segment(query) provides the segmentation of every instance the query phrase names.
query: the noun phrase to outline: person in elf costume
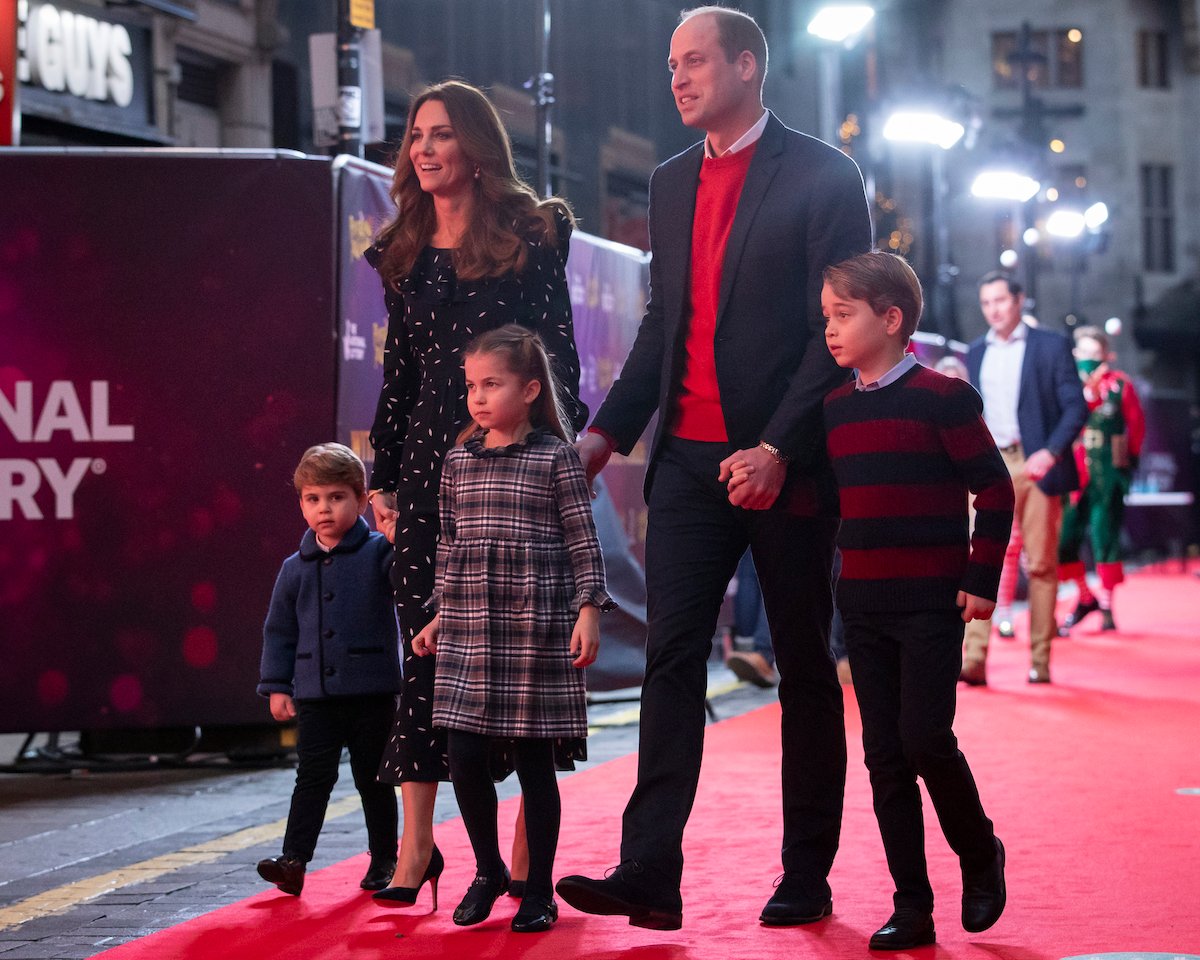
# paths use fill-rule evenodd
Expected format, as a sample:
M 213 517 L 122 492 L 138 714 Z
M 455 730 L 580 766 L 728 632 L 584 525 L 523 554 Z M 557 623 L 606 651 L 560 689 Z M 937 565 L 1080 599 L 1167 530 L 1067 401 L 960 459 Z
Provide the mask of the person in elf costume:
M 1059 580 L 1076 582 L 1079 590 L 1077 606 L 1063 623 L 1067 631 L 1091 613 L 1100 611 L 1104 630 L 1116 630 L 1111 607 L 1112 591 L 1125 577 L 1120 555 L 1120 536 L 1125 500 L 1140 453 L 1145 431 L 1144 415 L 1132 379 L 1125 373 L 1110 366 L 1110 345 L 1107 335 L 1095 326 L 1083 326 L 1074 330 L 1074 354 L 1090 413 L 1079 439 L 1073 446 L 1082 485 L 1064 509 L 1059 548 Z M 1100 590 L 1095 594 L 1089 589 L 1080 553 L 1082 542 L 1089 533 Z

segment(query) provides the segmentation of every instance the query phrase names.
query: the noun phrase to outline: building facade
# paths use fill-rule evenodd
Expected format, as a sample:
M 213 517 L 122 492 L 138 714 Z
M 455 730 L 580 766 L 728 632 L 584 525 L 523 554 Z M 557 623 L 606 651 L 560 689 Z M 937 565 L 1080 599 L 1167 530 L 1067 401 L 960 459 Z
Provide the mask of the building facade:
M 270 0 L 146 0 L 117 4 L 91 0 L 0 0 L 1 36 L 15 36 L 16 55 L 13 82 L 5 83 L 0 107 L 16 107 L 12 134 L 7 139 L 22 146 L 112 146 L 267 147 L 273 146 L 271 65 L 274 51 L 283 37 Z
M 1197 397 L 1196 356 L 1151 336 L 1139 337 L 1139 322 L 1149 335 L 1156 302 L 1200 273 L 1200 36 L 1197 0 L 1012 0 L 1002 5 L 979 0 L 918 0 L 893 4 L 878 31 L 888 96 L 902 100 L 906 88 L 962 85 L 979 125 L 974 145 L 956 147 L 945 156 L 950 257 L 959 274 L 954 294 L 959 334 L 966 339 L 985 329 L 975 301 L 975 279 L 999 265 L 1005 249 L 1018 253 L 1017 272 L 1033 293 L 1037 317 L 1051 328 L 1066 329 L 1074 322 L 1103 323 L 1114 317 L 1122 321 L 1115 341 L 1122 365 L 1151 378 L 1157 387 Z M 1025 205 L 976 199 L 969 187 L 982 168 L 1022 164 L 1042 182 L 1040 192 Z M 1110 219 L 1097 231 L 1073 240 L 1053 236 L 1046 226 L 1055 209 L 1083 210 L 1098 201 L 1106 204 Z M 896 159 L 892 168 L 915 222 L 922 223 L 921 197 L 929 191 L 909 159 Z

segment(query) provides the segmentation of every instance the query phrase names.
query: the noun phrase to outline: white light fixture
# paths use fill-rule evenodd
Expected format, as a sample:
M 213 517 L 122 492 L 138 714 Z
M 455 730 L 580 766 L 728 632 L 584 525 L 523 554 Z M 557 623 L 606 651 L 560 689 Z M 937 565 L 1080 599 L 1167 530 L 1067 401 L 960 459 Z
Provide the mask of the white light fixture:
M 1041 241 L 1040 232 L 1034 227 L 1029 227 L 1022 233 L 1022 240 L 1026 247 L 1034 247 Z
M 1019 260 L 1019 257 L 1016 251 L 1011 249 L 1005 249 L 999 256 L 999 262 L 1002 267 L 1006 269 L 1010 269 L 1016 266 Z
M 1107 221 L 1109 214 L 1106 204 L 1102 202 L 1098 202 L 1093 204 L 1084 211 L 1083 216 L 1086 228 L 1090 231 L 1096 231 Z
M 1031 177 L 1011 171 L 1001 170 L 982 171 L 972 184 L 971 192 L 976 198 L 995 199 L 1025 202 L 1032 198 L 1040 190 L 1040 183 Z
M 875 14 L 873 7 L 865 4 L 833 4 L 820 8 L 808 25 L 808 32 L 823 40 L 836 43 L 845 43 L 865 28 Z
M 962 124 L 936 113 L 929 111 L 898 110 L 890 115 L 883 128 L 883 136 L 891 141 L 933 144 L 944 150 L 952 148 L 964 135 L 965 129 Z
M 1083 214 L 1075 210 L 1060 209 L 1052 212 L 1046 219 L 1045 226 L 1048 233 L 1056 237 L 1066 239 L 1075 239 L 1082 235 L 1085 229 L 1085 219 Z
M 1123 325 L 1120 318 L 1115 316 L 1107 319 L 1104 326 L 1106 333 L 1110 336 L 1118 336 L 1121 334 Z

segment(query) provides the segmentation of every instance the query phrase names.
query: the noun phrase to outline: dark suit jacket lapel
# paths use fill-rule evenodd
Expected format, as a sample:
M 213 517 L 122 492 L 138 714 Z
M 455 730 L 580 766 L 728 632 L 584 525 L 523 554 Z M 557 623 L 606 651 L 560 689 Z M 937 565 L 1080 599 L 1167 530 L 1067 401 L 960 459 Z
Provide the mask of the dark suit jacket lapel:
M 1036 369 L 1039 363 L 1038 356 L 1040 346 L 1039 338 L 1031 328 L 1026 331 L 1026 342 L 1020 378 L 1018 398 L 1018 408 L 1020 408 L 1023 400 L 1032 401 L 1038 394 L 1036 378 Z
M 679 323 L 686 303 L 689 282 L 693 227 L 699 174 L 704 154 L 702 146 L 683 158 L 676 176 L 671 179 L 668 195 L 662 198 L 663 203 L 660 209 L 669 213 L 669 235 L 663 236 L 663 226 L 656 227 L 665 250 L 669 243 L 670 256 L 679 262 L 668 264 L 663 276 L 672 278 L 671 301 L 663 305 L 671 311 L 667 319 L 673 326 Z
M 754 219 L 779 168 L 779 158 L 784 146 L 784 126 L 772 113 L 756 148 L 742 190 L 727 245 L 723 264 L 716 322 L 718 328 L 724 315 L 734 278 Z

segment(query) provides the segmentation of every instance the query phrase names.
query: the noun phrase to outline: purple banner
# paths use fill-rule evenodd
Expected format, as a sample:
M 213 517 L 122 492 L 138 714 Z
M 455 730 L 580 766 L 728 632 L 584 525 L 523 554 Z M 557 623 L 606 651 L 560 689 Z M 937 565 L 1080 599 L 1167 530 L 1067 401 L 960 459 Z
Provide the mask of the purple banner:
M 297 159 L 20 151 L 0 157 L 0 181 L 10 186 L 0 207 L 0 522 L 0 731 L 88 730 L 265 721 L 265 703 L 255 695 L 263 618 L 279 563 L 296 548 L 304 527 L 290 479 L 305 446 L 334 436 L 330 163 Z
M 614 456 L 596 483 L 597 496 L 592 506 L 604 556 L 609 590 L 621 607 L 602 618 L 604 649 L 598 663 L 588 670 L 588 686 L 595 691 L 639 685 L 644 668 L 645 622 L 645 580 L 644 573 L 646 509 L 642 491 L 645 474 L 646 445 L 654 427 L 653 421 L 630 457 Z M 571 293 L 576 340 L 581 366 L 581 397 L 594 415 L 615 379 L 633 343 L 644 311 L 649 283 L 649 256 L 638 250 L 577 232 L 573 237 L 567 269 Z
M 338 321 L 339 325 L 337 439 L 352 448 L 368 466 L 368 477 L 373 456 L 369 435 L 382 382 L 383 356 L 388 320 L 380 277 L 363 256 L 378 232 L 393 215 L 395 208 L 388 194 L 392 172 L 380 166 L 340 156 L 334 162 L 338 243 Z

